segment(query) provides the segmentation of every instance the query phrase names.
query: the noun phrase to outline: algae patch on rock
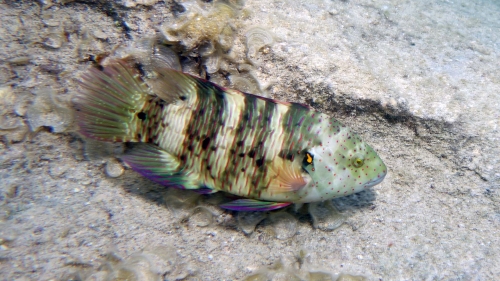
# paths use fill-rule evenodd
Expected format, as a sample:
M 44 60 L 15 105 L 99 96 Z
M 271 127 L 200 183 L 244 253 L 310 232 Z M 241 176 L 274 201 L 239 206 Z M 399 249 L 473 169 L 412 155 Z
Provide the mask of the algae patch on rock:
M 36 91 L 36 96 L 32 104 L 28 109 L 27 114 L 27 118 L 31 131 L 35 132 L 41 127 L 50 127 L 54 133 L 64 132 L 70 129 L 73 121 L 73 111 L 69 106 L 61 105 L 59 101 L 56 100 L 54 91 L 47 89 Z
M 23 103 L 24 101 L 23 97 L 16 96 L 10 86 L 0 87 L 0 137 L 5 138 L 8 143 L 13 142 L 19 142 L 23 140 L 25 136 L 28 131 L 28 129 L 23 120 L 21 115 L 22 113 L 18 111 L 19 104 Z
M 203 55 L 207 56 L 211 54 L 218 48 L 227 51 L 232 47 L 233 27 L 231 27 L 231 23 L 237 12 L 231 6 L 221 3 L 217 3 L 207 10 L 203 9 L 194 2 L 187 2 L 182 5 L 187 6 L 187 12 L 180 15 L 178 21 L 174 24 L 166 24 L 159 29 L 168 41 L 173 42 L 180 42 L 184 46 L 186 50 L 193 50 L 198 47 L 201 43 L 206 43 L 203 47 L 204 51 Z

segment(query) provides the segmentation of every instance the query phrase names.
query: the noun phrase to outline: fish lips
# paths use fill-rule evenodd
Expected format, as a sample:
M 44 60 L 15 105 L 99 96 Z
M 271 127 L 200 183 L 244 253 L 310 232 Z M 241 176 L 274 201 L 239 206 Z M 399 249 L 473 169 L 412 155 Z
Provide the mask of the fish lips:
M 372 187 L 382 182 L 384 179 L 387 173 L 385 173 L 376 178 L 371 180 L 365 184 L 365 187 Z

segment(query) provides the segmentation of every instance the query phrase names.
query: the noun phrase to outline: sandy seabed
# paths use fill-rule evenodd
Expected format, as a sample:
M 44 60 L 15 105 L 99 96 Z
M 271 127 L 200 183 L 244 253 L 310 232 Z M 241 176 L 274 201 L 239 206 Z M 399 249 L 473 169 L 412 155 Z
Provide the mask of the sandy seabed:
M 211 11 L 219 1 L 158 1 L 154 0 L 22 1 L 0 1 L 0 280 L 135 280 L 177 280 L 240 280 L 257 272 L 253 280 L 334 280 L 344 274 L 363 276 L 369 280 L 500 280 L 500 160 L 500 25 L 500 4 L 495 1 L 328 1 L 264 0 L 230 1 L 236 13 L 224 18 L 233 31 L 228 57 L 211 76 L 214 81 L 224 83 L 222 72 L 242 66 L 251 55 L 251 75 L 263 93 L 277 99 L 305 103 L 340 120 L 358 132 L 383 158 L 390 172 L 385 180 L 371 190 L 332 201 L 340 215 L 326 204 L 314 207 L 325 210 L 324 221 L 314 221 L 305 209 L 259 214 L 241 214 L 218 209 L 219 195 L 198 196 L 191 193 L 166 189 L 147 180 L 121 165 L 112 155 L 121 151 L 119 145 L 103 145 L 80 138 L 75 132 L 70 98 L 78 91 L 78 78 L 98 56 L 131 54 L 141 56 L 146 38 L 166 37 L 196 11 Z M 257 52 L 248 53 L 247 31 L 257 28 L 272 34 L 272 43 Z M 197 43 L 208 40 L 188 29 L 178 37 L 191 58 L 200 55 Z M 196 28 L 220 28 L 210 22 L 210 12 L 203 12 L 205 23 Z M 328 227 L 339 215 L 346 221 L 338 227 Z M 182 61 L 188 72 L 193 70 L 193 60 Z M 213 56 L 200 59 L 207 68 Z

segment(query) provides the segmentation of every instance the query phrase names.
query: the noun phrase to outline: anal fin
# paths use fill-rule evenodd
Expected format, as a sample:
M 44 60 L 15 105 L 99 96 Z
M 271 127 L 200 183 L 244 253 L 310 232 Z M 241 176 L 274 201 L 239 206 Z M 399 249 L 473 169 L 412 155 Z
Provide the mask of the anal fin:
M 134 145 L 121 159 L 130 166 L 135 171 L 147 178 L 155 182 L 166 186 L 184 189 L 198 189 L 200 185 L 188 179 L 182 171 L 180 162 L 176 157 L 156 146 L 151 144 L 142 143 Z
M 204 186 L 202 187 L 201 187 L 197 189 L 193 190 L 195 192 L 199 194 L 205 195 L 209 194 L 213 194 L 218 192 L 218 190 L 212 189 Z
M 278 209 L 283 208 L 293 203 L 288 202 L 275 202 L 261 201 L 253 199 L 241 199 L 233 201 L 220 205 L 220 207 L 225 209 L 237 211 L 269 211 Z

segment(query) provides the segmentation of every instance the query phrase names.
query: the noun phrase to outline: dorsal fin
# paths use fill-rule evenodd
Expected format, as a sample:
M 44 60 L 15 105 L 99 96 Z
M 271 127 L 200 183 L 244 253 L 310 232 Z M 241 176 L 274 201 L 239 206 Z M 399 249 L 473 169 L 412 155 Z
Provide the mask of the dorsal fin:
M 154 70 L 156 77 L 148 80 L 147 82 L 157 96 L 169 103 L 179 101 L 193 102 L 195 100 L 198 93 L 210 94 L 213 93 L 222 93 L 225 89 L 206 80 L 169 68 L 159 67 L 155 67 Z

